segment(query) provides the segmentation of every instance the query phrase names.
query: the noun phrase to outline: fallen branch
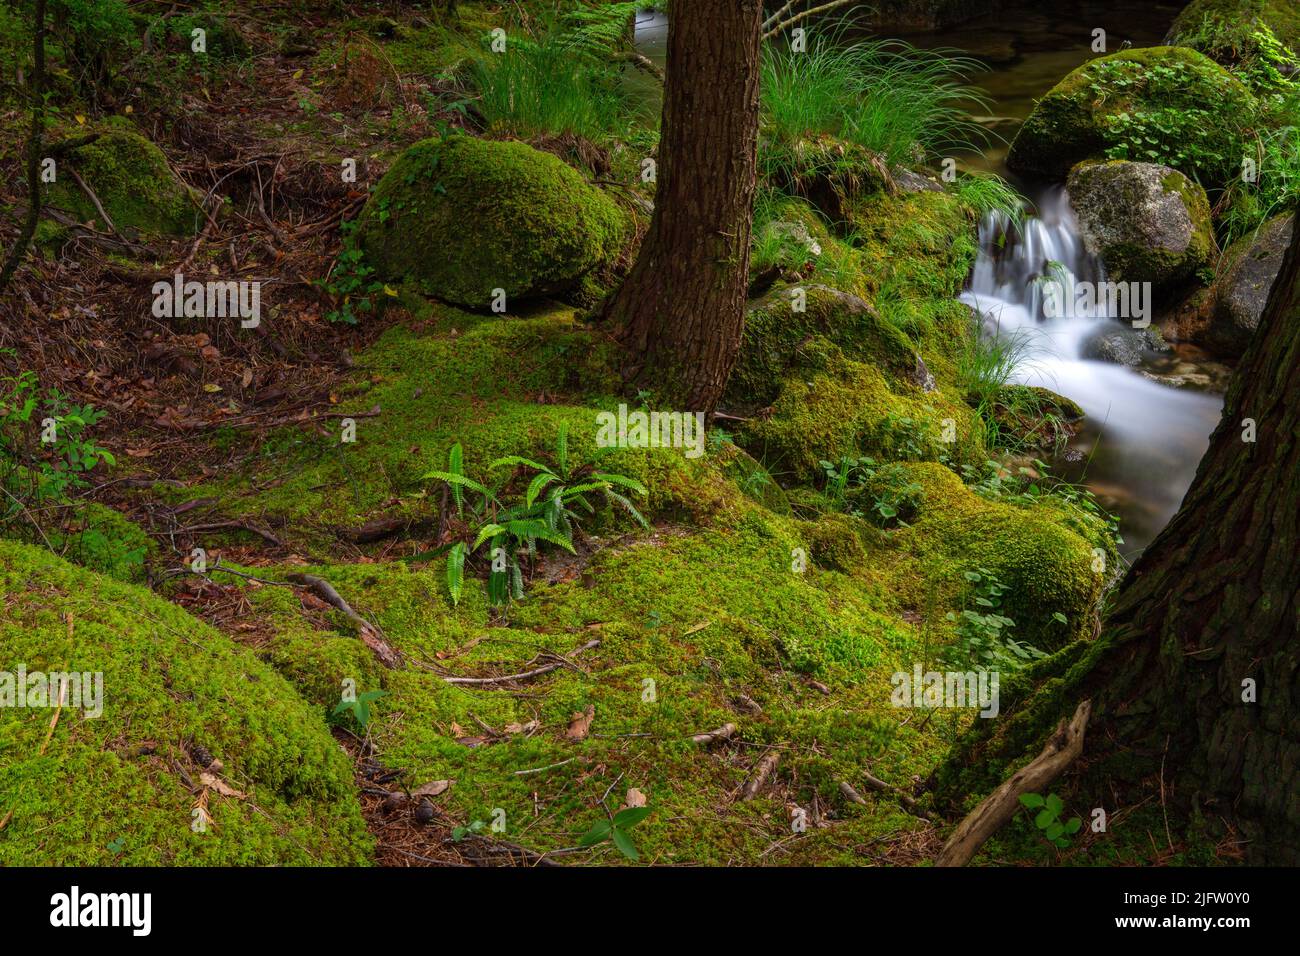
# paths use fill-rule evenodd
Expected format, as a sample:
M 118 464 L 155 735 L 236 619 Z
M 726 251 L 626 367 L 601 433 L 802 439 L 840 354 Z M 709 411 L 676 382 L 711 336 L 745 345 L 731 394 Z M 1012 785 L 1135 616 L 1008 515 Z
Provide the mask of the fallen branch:
M 846 781 L 839 781 L 839 789 L 842 795 L 852 803 L 859 805 L 868 805 L 866 800 L 861 795 L 853 786 Z
M 402 657 L 385 639 L 376 627 L 356 612 L 326 580 L 314 575 L 299 573 L 293 573 L 286 576 L 289 580 L 309 588 L 323 600 L 340 611 L 357 626 L 360 638 L 384 666 L 393 669 L 402 666 Z
M 571 663 L 567 658 L 557 655 L 559 659 L 555 661 L 528 671 L 503 676 L 482 678 L 466 677 L 445 677 L 441 678 L 447 683 L 480 686 L 531 679 L 551 672 Z M 600 646 L 601 640 L 593 640 L 571 652 L 569 656 L 574 656 L 587 650 Z
M 752 774 L 743 786 L 740 798 L 742 802 L 752 800 L 767 783 L 779 762 L 780 754 L 778 750 L 772 749 L 763 755 L 756 765 Z
M 712 731 L 695 735 L 691 738 L 694 743 L 705 746 L 709 746 L 717 742 L 728 740 L 737 733 L 737 726 L 733 723 L 727 723 Z
M 666 81 L 665 72 L 646 56 L 636 51 L 626 51 L 612 54 L 610 58 L 612 62 L 627 62 L 650 74 L 662 83 Z
M 769 24 L 788 11 L 792 4 L 787 4 L 785 8 L 764 24 L 765 31 L 762 36 L 763 40 L 771 39 L 780 33 L 790 28 L 800 21 L 816 14 L 823 13 L 854 3 L 860 0 L 831 0 L 831 1 L 804 11 L 779 22 L 768 28 Z
M 991 836 L 1012 819 L 1020 805 L 1019 799 L 1022 794 L 1042 791 L 1080 755 L 1084 744 L 1084 734 L 1091 710 L 1091 700 L 1083 700 L 1068 721 L 1062 720 L 1038 757 L 1015 773 L 984 800 L 959 824 L 944 846 L 935 862 L 936 866 L 964 866 Z

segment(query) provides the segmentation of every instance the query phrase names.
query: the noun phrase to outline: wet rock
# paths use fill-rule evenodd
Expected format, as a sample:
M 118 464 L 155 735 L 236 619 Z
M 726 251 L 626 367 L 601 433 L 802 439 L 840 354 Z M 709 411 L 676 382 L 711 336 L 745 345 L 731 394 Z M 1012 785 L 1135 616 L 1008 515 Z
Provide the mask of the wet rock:
M 1124 161 L 1088 162 L 1078 164 L 1070 173 L 1067 188 L 1083 239 L 1089 251 L 1103 259 L 1109 279 L 1119 282 L 1150 282 L 1154 288 L 1166 288 L 1188 279 L 1209 263 L 1215 249 L 1210 209 L 1204 190 L 1175 169 L 1157 164 Z
M 1153 353 L 1167 352 L 1169 347 L 1153 329 L 1137 330 L 1109 323 L 1083 342 L 1080 355 L 1085 358 L 1133 367 L 1140 366 Z
M 1224 357 L 1238 357 L 1245 351 L 1257 327 L 1292 234 L 1293 215 L 1276 217 L 1263 225 L 1255 234 L 1244 237 L 1229 248 L 1222 259 L 1225 265 L 1212 289 L 1213 309 L 1211 320 L 1204 336 L 1206 346 Z

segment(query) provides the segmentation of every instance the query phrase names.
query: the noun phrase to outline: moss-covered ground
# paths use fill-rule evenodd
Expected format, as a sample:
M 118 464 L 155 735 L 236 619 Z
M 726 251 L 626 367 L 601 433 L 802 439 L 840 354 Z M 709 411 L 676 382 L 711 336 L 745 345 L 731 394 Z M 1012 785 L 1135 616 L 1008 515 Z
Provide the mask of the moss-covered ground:
M 979 417 L 959 364 L 976 326 L 956 298 L 976 253 L 976 216 L 952 190 L 908 192 L 884 183 L 846 198 L 842 220 L 830 223 L 805 199 L 783 195 L 767 210 L 780 235 L 807 234 L 802 252 L 776 251 L 766 287 L 755 286 L 741 355 L 722 409 L 697 459 L 673 448 L 616 449 L 599 467 L 645 485 L 633 498 L 649 527 L 594 498 L 571 553 L 547 545 L 523 562 L 524 597 L 497 608 L 488 601 L 486 548 L 471 555 L 458 601 L 449 587 L 449 545 L 475 542 L 475 527 L 431 470 L 448 469 L 453 445 L 462 447 L 465 473 L 511 502 L 522 496 L 529 468 L 495 460 L 518 455 L 555 465 L 562 430 L 572 462 L 597 458 L 598 414 L 655 401 L 623 390 L 616 345 L 588 307 L 611 275 L 590 276 L 561 303 L 526 283 L 501 314 L 454 305 L 402 269 L 387 276 L 383 310 L 364 314 L 347 373 L 330 382 L 330 413 L 250 428 L 246 415 L 184 436 L 186 454 L 167 484 L 122 491 L 118 498 L 149 530 L 93 512 L 63 521 L 50 554 L 31 542 L 0 542 L 3 662 L 104 672 L 105 715 L 90 721 L 67 711 L 42 755 L 48 711 L 0 711 L 0 816 L 14 809 L 0 836 L 0 862 L 356 864 L 373 858 L 350 762 L 330 728 L 394 772 L 391 789 L 450 781 L 433 800 L 441 819 L 565 861 L 626 862 L 610 844 L 575 849 L 584 831 L 639 793 L 652 813 L 631 835 L 643 862 L 720 864 L 917 863 L 933 858 L 947 825 L 925 782 L 977 717 L 973 709 L 894 707 L 894 675 L 933 667 L 962 643 L 961 622 L 988 610 L 973 581 L 996 578 L 1013 635 L 1044 652 L 1072 653 L 1090 635 L 1115 550 L 1104 519 L 1065 496 L 1025 493 Z M 356 103 L 383 103 L 387 73 L 455 85 L 506 5 L 460 3 L 460 20 L 366 16 L 351 21 L 286 78 L 311 109 L 249 121 L 254 134 L 290 138 L 326 167 L 355 151 L 357 136 L 379 170 L 397 156 L 382 127 L 416 114 L 406 101 L 378 120 Z M 539 139 L 498 148 L 576 183 L 588 200 L 638 226 L 564 222 L 599 247 L 581 269 L 629 257 L 644 219 L 645 183 L 615 191 L 569 154 L 615 156 L 611 177 L 638 168 L 625 144 Z M 359 636 L 357 622 L 293 578 L 305 573 L 324 579 L 401 658 L 386 667 Z M 213 503 L 248 528 L 274 529 L 274 545 L 221 521 L 193 535 L 153 518 L 201 513 Z M 406 256 L 440 255 L 396 217 L 382 224 Z M 1044 863 L 1053 852 L 1010 835 L 987 853 Z M 217 45 L 207 71 L 251 62 L 238 34 Z M 844 496 L 827 477 L 848 458 L 872 473 Z M 219 779 L 239 796 L 201 782 L 196 746 L 221 761 Z M 359 543 L 354 531 L 370 522 L 401 518 L 389 537 Z M 277 57 L 303 40 L 289 23 L 276 21 Z M 466 240 L 509 224 L 462 216 Z M 202 835 L 189 826 L 201 798 L 214 824 Z M 353 692 L 370 701 L 368 720 L 341 704 Z M 467 122 L 459 136 L 505 137 Z M 149 468 L 120 455 L 121 475 Z M 215 593 L 224 610 L 198 619 Z M 579 216 L 561 202 L 542 213 Z M 695 740 L 732 723 L 722 740 Z M 427 162 L 428 144 L 405 162 Z

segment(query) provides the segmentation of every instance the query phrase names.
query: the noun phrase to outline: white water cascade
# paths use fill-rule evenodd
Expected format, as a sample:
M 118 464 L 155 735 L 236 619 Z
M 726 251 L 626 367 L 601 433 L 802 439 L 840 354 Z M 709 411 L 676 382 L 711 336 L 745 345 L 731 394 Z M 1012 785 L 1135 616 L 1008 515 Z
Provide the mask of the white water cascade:
M 1221 399 L 1215 395 L 1167 386 L 1142 375 L 1142 369 L 1082 358 L 1084 344 L 1108 323 L 1117 329 L 1124 327 L 1103 309 L 1084 309 L 1058 319 L 1044 316 L 1044 279 L 1057 281 L 1064 287 L 1105 280 L 1103 265 L 1085 250 L 1065 191 L 1058 189 L 1042 198 L 1039 217 L 1026 217 L 1019 227 L 1000 214 L 990 214 L 981 225 L 979 254 L 968 287 L 960 299 L 982 315 L 985 333 L 1012 341 L 1023 357 L 1012 378 L 1021 384 L 1045 386 L 1077 402 L 1087 414 L 1083 427 L 1073 444 L 1076 462 L 1057 469 L 1093 489 L 1103 504 L 1119 515 L 1127 553 L 1133 554 L 1148 543 L 1178 508 L 1220 415 Z

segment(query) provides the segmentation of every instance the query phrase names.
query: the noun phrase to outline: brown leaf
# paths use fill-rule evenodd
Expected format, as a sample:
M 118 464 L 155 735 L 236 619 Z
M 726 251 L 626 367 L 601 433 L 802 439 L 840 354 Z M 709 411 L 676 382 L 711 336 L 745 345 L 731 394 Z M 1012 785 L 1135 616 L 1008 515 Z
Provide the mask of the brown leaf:
M 204 772 L 200 774 L 200 782 L 203 786 L 213 790 L 224 796 L 232 797 L 240 799 L 246 799 L 246 794 L 232 787 L 223 781 L 222 779 L 211 773 Z
M 435 797 L 443 793 L 451 787 L 455 780 L 442 779 L 429 782 L 412 791 L 411 796 L 416 799 L 424 797 Z
M 588 705 L 584 712 L 573 712 L 570 724 L 565 734 L 566 739 L 578 741 L 584 739 L 588 734 L 594 718 L 594 705 Z

